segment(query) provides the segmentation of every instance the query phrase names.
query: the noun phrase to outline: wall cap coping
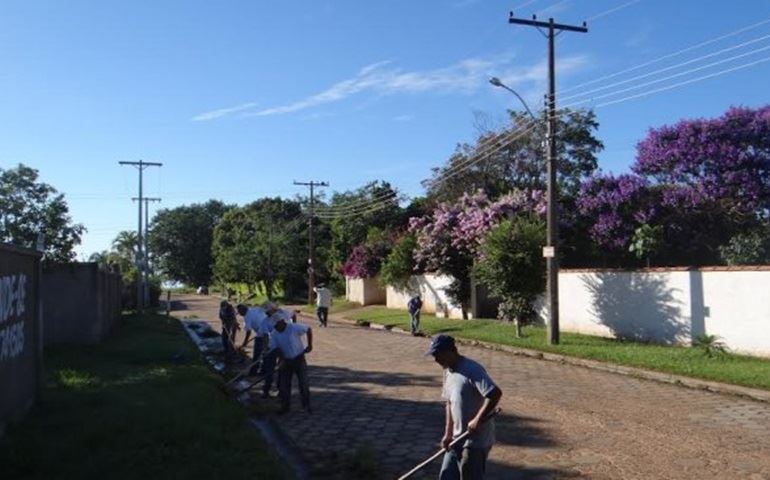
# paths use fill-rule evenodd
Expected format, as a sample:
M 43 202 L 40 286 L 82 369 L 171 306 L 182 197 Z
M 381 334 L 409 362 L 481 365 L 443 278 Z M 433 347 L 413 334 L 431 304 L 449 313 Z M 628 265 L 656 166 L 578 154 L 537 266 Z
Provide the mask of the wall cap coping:
M 637 268 L 639 269 L 625 268 L 560 268 L 559 273 L 655 273 L 695 271 L 708 272 L 735 271 L 770 271 L 770 265 L 743 265 L 739 266 L 699 266 L 663 267 Z
M 4 243 L 0 243 L 0 251 L 2 251 L 40 258 L 43 254 L 37 250 L 25 248 L 10 244 Z

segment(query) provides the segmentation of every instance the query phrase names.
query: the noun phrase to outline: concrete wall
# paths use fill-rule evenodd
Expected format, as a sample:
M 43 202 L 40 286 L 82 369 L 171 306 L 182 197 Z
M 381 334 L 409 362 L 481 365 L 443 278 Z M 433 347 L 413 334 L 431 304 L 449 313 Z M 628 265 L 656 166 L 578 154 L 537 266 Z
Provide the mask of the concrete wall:
M 421 295 L 423 303 L 423 313 L 435 313 L 437 317 L 462 318 L 462 311 L 459 305 L 454 304 L 446 294 L 445 289 L 451 283 L 452 278 L 448 276 L 425 274 L 412 277 L 406 289 L 398 289 L 392 286 L 387 287 L 386 302 L 387 308 L 406 309 L 410 298 L 418 293 Z
M 19 419 L 33 404 L 42 383 L 43 366 L 42 353 L 42 327 L 40 317 L 40 300 L 39 265 L 40 255 L 36 252 L 0 244 L 0 436 L 2 436 L 7 422 Z
M 733 351 L 770 357 L 770 267 L 715 267 L 696 269 L 652 269 L 637 271 L 562 270 L 559 276 L 560 325 L 562 330 L 612 337 L 639 339 L 671 344 L 690 344 L 693 338 L 701 334 L 718 335 Z
M 346 277 L 346 299 L 363 305 L 382 304 L 386 304 L 386 289 L 380 285 L 378 278 L 358 278 Z
M 96 263 L 77 263 L 47 267 L 43 275 L 44 337 L 45 345 L 66 343 L 81 344 L 91 344 L 100 342 L 112 331 L 121 314 L 121 279 L 119 274 L 102 271 Z

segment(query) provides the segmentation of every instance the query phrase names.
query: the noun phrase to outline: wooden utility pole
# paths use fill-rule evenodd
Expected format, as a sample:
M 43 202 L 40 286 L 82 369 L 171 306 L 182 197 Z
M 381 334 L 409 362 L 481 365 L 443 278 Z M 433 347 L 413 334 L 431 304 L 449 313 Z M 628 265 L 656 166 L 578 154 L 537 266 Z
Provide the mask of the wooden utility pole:
M 318 182 L 314 181 L 306 182 L 301 182 L 293 181 L 294 185 L 308 186 L 310 190 L 310 199 L 308 223 L 308 238 L 309 242 L 308 259 L 308 304 L 312 304 L 313 298 L 313 290 L 315 283 L 315 277 L 314 272 L 315 268 L 314 255 L 314 238 L 313 234 L 314 212 L 314 187 L 318 186 L 323 187 L 329 186 L 329 182 Z
M 144 169 L 153 166 L 161 167 L 163 163 L 151 162 L 145 162 L 141 160 L 137 162 L 123 161 L 119 161 L 119 165 L 129 165 L 137 167 L 139 173 L 138 202 L 138 218 L 136 263 L 137 271 L 137 311 L 141 312 L 144 304 L 143 300 L 144 294 L 142 271 L 142 266 L 144 262 L 143 253 L 142 218 L 143 181 L 143 173 Z
M 547 246 L 542 250 L 547 262 L 547 298 L 549 315 L 548 330 L 548 344 L 559 344 L 558 260 L 558 197 L 556 143 L 556 99 L 555 76 L 555 36 L 564 31 L 587 33 L 588 30 L 585 21 L 581 27 L 555 23 L 553 17 L 547 22 L 538 21 L 534 15 L 531 20 L 515 18 L 512 11 L 509 16 L 509 24 L 533 26 L 539 29 L 547 29 L 546 36 L 548 40 L 548 92 L 546 100 L 546 109 L 548 118 L 547 131 L 547 147 L 548 151 L 547 170 L 548 181 L 547 186 Z

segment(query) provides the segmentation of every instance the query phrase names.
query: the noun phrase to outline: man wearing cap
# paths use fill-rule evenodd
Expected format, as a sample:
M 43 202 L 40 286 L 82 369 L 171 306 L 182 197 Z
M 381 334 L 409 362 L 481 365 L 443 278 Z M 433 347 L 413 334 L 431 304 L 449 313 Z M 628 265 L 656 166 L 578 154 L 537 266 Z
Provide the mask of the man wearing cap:
M 255 375 L 258 373 L 263 351 L 265 346 L 264 339 L 264 333 L 260 333 L 259 325 L 265 319 L 267 315 L 264 309 L 259 307 L 248 307 L 244 304 L 240 304 L 235 308 L 244 319 L 244 328 L 246 332 L 245 338 L 240 348 L 245 348 L 253 332 L 255 337 L 253 349 L 252 366 L 248 375 Z
M 270 336 L 269 344 L 270 352 L 275 351 L 281 359 L 278 384 L 281 403 L 279 414 L 287 413 L 290 409 L 292 376 L 296 374 L 303 408 L 309 413 L 311 413 L 307 372 L 307 365 L 304 354 L 311 352 L 313 340 L 312 329 L 300 323 L 290 323 L 290 315 L 279 314 L 276 319 L 275 327 Z M 307 346 L 303 345 L 301 337 L 307 335 Z
M 439 478 L 441 480 L 478 480 L 484 478 L 486 460 L 494 442 L 494 419 L 482 420 L 496 408 L 502 395 L 501 391 L 489 376 L 483 366 L 473 360 L 459 354 L 453 337 L 441 334 L 433 337 L 427 355 L 432 355 L 437 363 L 444 369 L 444 376 L 442 396 L 446 402 L 446 418 L 444 435 L 441 441 L 442 448 L 446 449 Z M 450 442 L 466 430 L 470 432 L 467 438 L 450 449 Z

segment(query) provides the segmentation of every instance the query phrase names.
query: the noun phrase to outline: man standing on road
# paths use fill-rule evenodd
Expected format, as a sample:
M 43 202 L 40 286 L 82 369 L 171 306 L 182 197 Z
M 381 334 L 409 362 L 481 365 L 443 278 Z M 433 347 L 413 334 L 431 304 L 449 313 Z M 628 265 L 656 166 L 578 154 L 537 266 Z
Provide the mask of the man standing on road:
M 332 303 L 332 293 L 322 282 L 316 287 L 313 289 L 316 294 L 317 310 L 317 315 L 321 326 L 326 327 L 327 325 L 329 309 Z
M 411 333 L 414 337 L 417 333 L 419 328 L 420 316 L 420 312 L 422 307 L 422 303 L 421 296 L 417 294 L 409 300 L 407 306 L 411 319 Z
M 229 362 L 235 359 L 236 354 L 234 346 L 236 331 L 239 328 L 235 310 L 231 304 L 226 300 L 222 300 L 220 304 L 219 316 L 222 326 L 222 339 L 224 351 L 225 362 Z
M 289 323 L 290 316 L 280 314 L 277 318 L 274 330 L 270 336 L 270 352 L 274 350 L 281 359 L 279 370 L 279 380 L 278 384 L 281 403 L 280 415 L 289 412 L 290 408 L 292 377 L 296 374 L 303 408 L 311 414 L 309 388 L 307 374 L 307 366 L 305 354 L 311 352 L 313 342 L 312 329 L 300 323 Z M 304 346 L 301 337 L 307 335 L 307 346 Z
M 446 411 L 445 432 L 440 444 L 446 450 L 439 478 L 441 480 L 480 480 L 484 478 L 486 461 L 494 441 L 494 419 L 483 420 L 486 416 L 493 412 L 503 394 L 480 364 L 458 353 L 453 337 L 441 334 L 434 337 L 425 356 L 432 355 L 437 363 L 444 369 L 444 378 L 442 396 L 446 401 Z M 468 437 L 453 448 L 449 449 L 450 442 L 466 431 L 470 432 Z
M 269 393 L 273 383 L 275 367 L 278 359 L 277 351 L 273 349 L 269 349 L 263 356 L 262 368 L 259 372 L 264 378 L 261 398 L 266 399 L 270 397 Z M 278 308 L 272 301 L 266 301 L 262 307 L 266 315 L 259 325 L 258 332 L 262 333 L 269 342 L 269 338 L 273 333 L 278 318 L 287 314 L 285 310 Z
M 254 341 L 252 364 L 249 375 L 255 375 L 258 373 L 265 345 L 264 341 L 265 337 L 263 332 L 260 331 L 260 325 L 267 315 L 264 309 L 259 307 L 248 307 L 243 304 L 239 304 L 236 308 L 238 312 L 244 319 L 244 326 L 246 333 L 245 339 L 242 344 L 241 348 L 245 348 L 253 332 L 255 336 Z

